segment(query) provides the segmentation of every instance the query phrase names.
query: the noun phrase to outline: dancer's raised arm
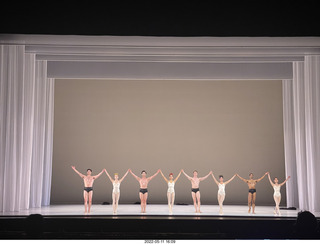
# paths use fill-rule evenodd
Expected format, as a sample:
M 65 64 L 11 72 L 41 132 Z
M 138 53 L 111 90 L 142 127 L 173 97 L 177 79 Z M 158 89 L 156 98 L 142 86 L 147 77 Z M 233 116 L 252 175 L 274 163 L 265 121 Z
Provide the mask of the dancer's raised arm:
M 129 171 L 129 168 L 126 173 L 124 175 L 119 181 L 121 183 L 127 175 Z
M 82 178 L 84 178 L 86 176 L 80 173 L 80 172 L 76 170 L 75 166 L 71 166 L 71 168 Z
M 235 178 L 236 174 L 234 176 L 227 181 L 226 180 L 225 185 L 229 183 Z
M 210 171 L 206 176 L 199 178 L 199 181 L 202 181 L 209 177 L 210 174 L 212 174 L 212 171 Z
M 268 178 L 271 185 L 274 186 L 274 184 L 271 179 L 270 174 L 268 171 Z
M 236 174 L 239 178 L 240 179 L 246 183 L 248 183 L 248 180 L 245 179 L 240 176 L 241 175 Z
M 182 173 L 190 180 L 192 180 L 192 177 L 191 177 L 185 173 L 183 169 L 182 168 Z
M 181 174 L 181 170 L 178 175 L 175 179 L 174 182 L 176 182 L 179 178 Z
M 93 179 L 95 179 L 99 178 L 104 171 L 106 169 L 104 169 L 97 175 L 93 176 Z
M 168 183 L 168 180 L 167 179 L 162 172 L 161 170 L 160 172 L 165 181 Z
M 290 176 L 288 176 L 288 177 L 285 181 L 280 184 L 280 186 L 284 185 L 290 178 Z
M 262 177 L 256 180 L 256 182 L 258 182 L 262 180 L 268 173 L 267 171 Z
M 216 184 L 218 185 L 219 183 L 214 176 L 213 173 L 211 174 Z
M 131 170 L 130 168 L 129 171 L 138 182 L 139 180 L 140 182 L 141 178 L 135 175 Z
M 112 183 L 114 182 L 114 181 L 108 173 L 106 169 L 104 169 L 104 171 Z
M 160 169 L 158 169 L 158 170 L 155 174 L 150 177 L 147 178 L 148 181 L 151 181 L 160 171 Z

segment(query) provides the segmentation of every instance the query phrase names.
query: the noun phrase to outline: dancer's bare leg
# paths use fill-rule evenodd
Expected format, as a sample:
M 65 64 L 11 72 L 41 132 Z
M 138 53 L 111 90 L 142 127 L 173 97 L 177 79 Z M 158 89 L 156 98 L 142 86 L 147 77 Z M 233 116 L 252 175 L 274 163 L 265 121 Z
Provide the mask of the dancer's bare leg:
M 249 191 L 248 196 L 248 206 L 249 208 L 248 213 L 252 212 L 251 211 L 252 201 L 252 195 Z
M 276 202 L 275 213 L 276 213 L 280 215 L 280 211 L 279 206 L 281 199 L 281 195 L 280 197 L 274 196 L 275 204 Z
M 120 192 L 116 194 L 116 200 L 115 205 L 116 205 L 115 209 L 115 213 L 117 213 L 118 205 L 120 196 Z
M 93 191 L 90 191 L 88 194 L 88 213 L 90 213 L 92 203 Z
M 145 214 L 146 212 L 146 207 L 147 203 L 148 193 L 143 194 L 144 196 L 143 195 L 144 203 L 144 209 L 143 210 Z
M 113 212 L 115 215 L 116 211 L 116 194 L 114 193 L 112 194 L 113 204 L 112 202 L 113 206 Z
M 145 195 L 140 192 L 139 194 L 141 206 L 141 213 L 143 213 L 143 195 Z
M 252 213 L 255 214 L 255 207 L 256 193 L 253 193 L 252 200 Z
M 192 194 L 193 204 L 194 202 L 195 211 L 197 214 L 197 208 L 196 195 L 193 191 L 191 194 Z
M 169 213 L 172 213 L 171 200 L 172 195 L 169 191 L 167 194 L 168 204 L 169 209 Z
M 200 213 L 201 213 L 200 208 L 201 203 L 200 202 L 200 192 L 199 190 L 196 194 L 196 196 L 198 204 L 197 203 L 198 207 L 197 212 Z
M 222 195 L 218 194 L 218 200 L 220 209 L 219 212 L 221 215 L 223 212 L 223 202 L 225 198 L 225 195 Z
M 171 193 L 171 211 L 172 213 L 173 209 L 175 198 L 175 193 L 173 193 L 175 192 Z
M 88 194 L 85 190 L 83 195 L 84 197 L 84 198 L 85 213 L 87 213 L 87 206 L 88 198 Z

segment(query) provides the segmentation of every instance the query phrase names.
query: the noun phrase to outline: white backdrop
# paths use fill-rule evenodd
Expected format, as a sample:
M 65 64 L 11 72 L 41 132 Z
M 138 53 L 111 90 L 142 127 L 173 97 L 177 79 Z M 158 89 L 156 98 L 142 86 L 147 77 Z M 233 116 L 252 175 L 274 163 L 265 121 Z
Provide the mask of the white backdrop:
M 47 70 L 46 61 L 35 61 L 35 54 L 25 54 L 25 47 L 22 45 L 0 45 L 0 63 L 1 71 L 0 76 L 1 92 L 0 115 L 1 119 L 0 140 L 0 207 L 1 211 L 17 211 L 21 209 L 27 209 L 30 207 L 39 207 L 50 204 L 50 199 L 51 179 L 53 116 L 53 97 L 54 79 L 47 79 Z

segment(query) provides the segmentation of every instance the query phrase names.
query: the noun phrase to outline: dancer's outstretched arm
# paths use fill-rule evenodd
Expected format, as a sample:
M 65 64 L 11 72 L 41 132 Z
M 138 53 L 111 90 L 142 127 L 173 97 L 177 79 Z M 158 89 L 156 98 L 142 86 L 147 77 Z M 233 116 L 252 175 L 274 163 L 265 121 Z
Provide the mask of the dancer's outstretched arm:
M 210 171 L 206 176 L 202 177 L 199 178 L 199 181 L 202 181 L 209 177 L 210 174 L 212 174 L 212 171 Z
M 271 185 L 274 186 L 274 184 L 271 179 L 270 174 L 268 171 L 268 178 Z
M 246 183 L 248 183 L 248 180 L 245 179 L 240 176 L 241 175 L 236 174 L 239 178 L 240 179 Z
M 129 168 L 126 173 L 124 175 L 119 181 L 121 183 L 127 175 L 129 171 Z
M 71 168 L 82 178 L 84 178 L 86 176 L 80 173 L 80 172 L 76 170 L 75 166 L 71 166 Z
M 106 169 L 104 169 L 97 175 L 93 176 L 93 179 L 95 179 L 99 178 L 104 171 Z
M 181 170 L 178 175 L 175 179 L 174 182 L 176 182 L 179 178 L 181 174 Z
M 107 175 L 111 182 L 113 183 L 114 181 L 108 173 L 106 169 L 104 169 L 104 171 Z
M 290 178 L 290 176 L 288 176 L 288 177 L 285 181 L 280 184 L 280 186 L 284 185 Z
M 258 182 L 262 180 L 268 173 L 267 171 L 262 177 L 256 180 Z
M 182 168 L 182 173 L 190 180 L 192 180 L 192 177 L 191 177 L 185 173 L 183 169 Z
M 232 177 L 232 178 L 225 182 L 225 185 L 229 183 L 235 178 L 236 174 Z
M 159 168 L 158 170 L 155 174 L 150 177 L 147 178 L 148 181 L 150 181 L 161 171 Z
M 141 178 L 135 175 L 131 170 L 130 168 L 129 171 L 134 177 L 138 182 L 139 180 L 140 182 Z
M 167 179 L 162 172 L 161 170 L 160 172 L 165 181 L 168 183 L 168 180 Z
M 219 183 L 214 176 L 213 173 L 211 174 L 216 184 L 218 185 Z

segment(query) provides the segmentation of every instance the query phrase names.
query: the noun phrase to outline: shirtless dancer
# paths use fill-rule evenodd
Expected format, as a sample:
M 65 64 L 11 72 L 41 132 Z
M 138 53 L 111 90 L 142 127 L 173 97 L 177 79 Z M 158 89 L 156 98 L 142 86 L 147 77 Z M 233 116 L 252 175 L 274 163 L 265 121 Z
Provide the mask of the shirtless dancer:
M 144 169 L 141 173 L 141 178 L 137 176 L 129 169 L 129 172 L 135 177 L 137 181 L 139 181 L 140 186 L 139 195 L 141 203 L 141 213 L 146 213 L 146 207 L 148 195 L 148 191 L 147 188 L 148 184 L 160 171 L 160 169 L 153 175 L 152 176 L 147 178 L 146 176 L 147 174 L 145 170 Z
M 92 171 L 91 169 L 87 169 L 87 175 L 85 176 L 75 169 L 75 166 L 71 166 L 74 171 L 84 180 L 84 196 L 85 214 L 90 212 L 91 207 L 92 203 L 93 190 L 93 186 L 94 180 L 98 178 L 104 171 L 103 169 L 98 175 L 92 176 Z M 88 202 L 88 206 L 87 208 L 87 204 Z
M 211 170 L 208 175 L 204 176 L 205 177 L 198 178 L 198 172 L 195 170 L 194 169 L 193 176 L 193 177 L 188 176 L 184 171 L 182 168 L 182 173 L 191 181 L 192 187 L 191 191 L 192 197 L 194 204 L 196 214 L 197 213 L 201 213 L 200 208 L 200 194 L 199 185 L 200 181 L 202 181 L 206 179 L 212 172 Z
M 255 209 L 256 191 L 256 187 L 255 189 L 256 184 L 264 178 L 267 174 L 267 171 L 261 178 L 257 179 L 258 180 L 253 179 L 253 173 L 250 173 L 249 175 L 250 179 L 248 180 L 243 178 L 237 174 L 236 175 L 242 180 L 246 183 L 247 183 L 249 188 L 248 199 L 248 204 L 249 208 L 248 213 L 250 213 L 251 212 L 251 208 L 252 206 L 252 213 L 255 214 Z

